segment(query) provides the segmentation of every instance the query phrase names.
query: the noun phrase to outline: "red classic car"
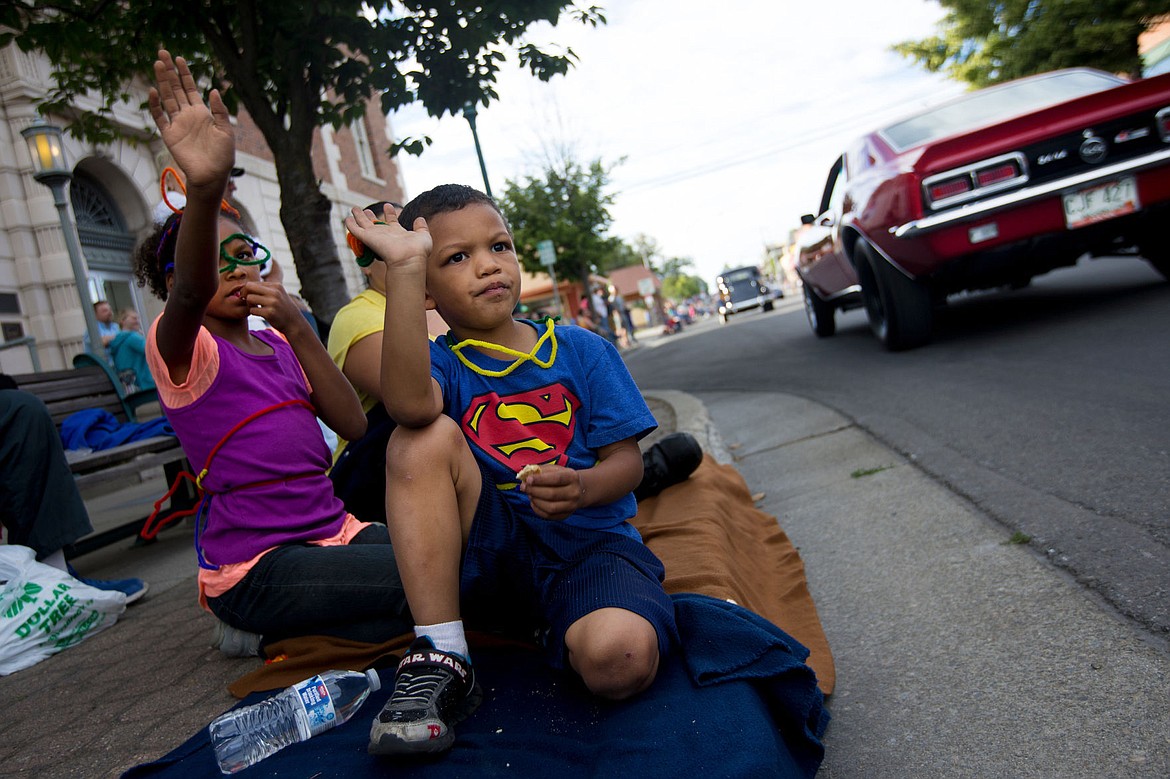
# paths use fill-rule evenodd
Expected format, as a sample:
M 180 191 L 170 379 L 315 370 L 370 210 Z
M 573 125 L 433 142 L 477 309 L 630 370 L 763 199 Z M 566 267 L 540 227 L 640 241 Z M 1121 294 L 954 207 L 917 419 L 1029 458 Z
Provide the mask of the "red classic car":
M 891 351 L 913 348 L 929 341 L 934 310 L 948 295 L 966 290 L 1025 285 L 1035 276 L 1076 262 L 1083 254 L 1104 255 L 1135 247 L 1163 276 L 1170 276 L 1170 74 L 1134 81 L 1091 69 L 1070 69 L 1034 76 L 973 92 L 885 127 L 859 139 L 832 166 L 817 216 L 805 215 L 798 243 L 797 271 L 803 283 L 805 306 L 813 332 L 822 337 L 835 333 L 835 311 L 864 306 L 874 335 Z

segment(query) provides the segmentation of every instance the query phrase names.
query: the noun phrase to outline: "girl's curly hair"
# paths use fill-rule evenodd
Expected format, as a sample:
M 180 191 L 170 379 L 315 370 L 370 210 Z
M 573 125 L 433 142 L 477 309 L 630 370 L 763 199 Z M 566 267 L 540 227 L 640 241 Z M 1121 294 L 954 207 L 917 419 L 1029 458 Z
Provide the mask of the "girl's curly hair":
M 157 225 L 136 247 L 132 256 L 133 273 L 139 287 L 148 287 L 155 296 L 164 301 L 168 298 L 166 282 L 167 274 L 173 271 L 178 234 L 182 216 L 181 212 L 172 214 L 161 225 Z M 232 221 L 243 230 L 240 219 L 227 211 L 221 211 L 220 217 Z
M 154 295 L 163 301 L 167 300 L 166 275 L 165 268 L 168 263 L 173 263 L 181 213 L 173 213 L 161 224 L 156 224 L 153 229 L 136 247 L 132 256 L 133 273 L 139 287 L 148 287 Z

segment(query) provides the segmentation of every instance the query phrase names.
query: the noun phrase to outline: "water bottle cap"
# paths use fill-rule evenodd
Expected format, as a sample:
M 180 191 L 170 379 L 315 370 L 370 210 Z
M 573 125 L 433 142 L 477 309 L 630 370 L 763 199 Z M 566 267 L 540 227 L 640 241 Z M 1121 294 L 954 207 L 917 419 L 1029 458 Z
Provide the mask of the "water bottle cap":
M 379 675 L 376 669 L 370 669 L 365 672 L 368 679 L 369 679 L 371 692 L 379 691 L 381 684 Z

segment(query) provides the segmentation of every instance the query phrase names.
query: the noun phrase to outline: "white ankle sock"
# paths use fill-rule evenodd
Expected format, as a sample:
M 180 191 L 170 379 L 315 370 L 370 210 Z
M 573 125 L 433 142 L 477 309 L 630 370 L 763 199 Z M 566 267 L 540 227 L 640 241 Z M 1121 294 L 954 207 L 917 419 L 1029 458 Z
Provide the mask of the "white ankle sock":
M 40 562 L 62 571 L 68 571 L 67 563 L 62 550 L 60 549 L 43 558 Z
M 436 649 L 445 652 L 457 654 L 466 660 L 470 660 L 468 647 L 462 621 L 458 620 L 432 625 L 415 625 L 415 635 L 428 637 Z

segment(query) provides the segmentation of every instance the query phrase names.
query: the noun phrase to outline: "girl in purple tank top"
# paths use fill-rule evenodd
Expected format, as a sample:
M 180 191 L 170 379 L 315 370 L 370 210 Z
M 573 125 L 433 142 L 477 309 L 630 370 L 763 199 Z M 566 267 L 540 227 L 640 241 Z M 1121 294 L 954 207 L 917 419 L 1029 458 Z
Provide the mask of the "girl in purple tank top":
M 259 269 L 269 252 L 245 232 L 234 209 L 221 200 L 235 157 L 234 130 L 217 91 L 205 106 L 184 61 L 161 51 L 149 104 L 159 131 L 186 179 L 186 206 L 166 220 L 135 251 L 135 276 L 165 302 L 164 311 L 150 328 L 146 349 L 162 405 L 198 478 L 202 499 L 196 525 L 201 602 L 222 621 L 217 630 L 219 647 L 237 654 L 259 653 L 260 635 L 266 644 L 295 635 L 327 635 L 372 642 L 386 641 L 410 630 L 411 624 L 385 526 L 361 523 L 346 513 L 326 474 L 332 458 L 316 418 L 348 441 L 362 437 L 367 421 L 357 396 L 282 285 L 261 280 Z M 249 314 L 262 316 L 275 330 L 249 331 Z

